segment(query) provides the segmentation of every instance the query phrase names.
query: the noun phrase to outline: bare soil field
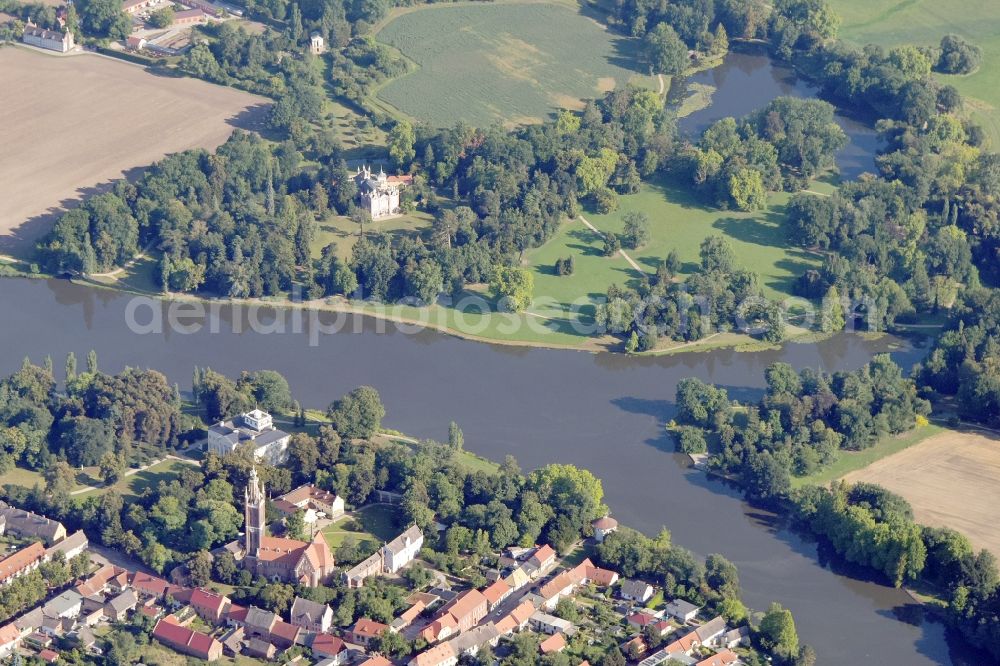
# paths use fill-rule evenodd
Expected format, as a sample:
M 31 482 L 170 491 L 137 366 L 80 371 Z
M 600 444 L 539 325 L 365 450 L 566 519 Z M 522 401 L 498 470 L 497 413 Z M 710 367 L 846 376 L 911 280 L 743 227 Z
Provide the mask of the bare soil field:
M 71 56 L 52 56 L 17 47 L 0 47 L 0 78 L 7 92 L 0 107 L 0 253 L 24 255 L 64 210 L 77 204 L 83 198 L 104 190 L 115 178 L 137 178 L 143 168 L 171 153 L 199 147 L 211 149 L 224 142 L 235 128 L 256 129 L 263 125 L 269 100 L 254 95 L 194 79 L 158 75 L 142 67 L 91 54 Z
M 933 526 L 950 527 L 966 535 L 976 548 L 985 548 L 1000 557 L 1000 523 L 996 519 L 996 507 L 1000 505 L 1000 439 L 975 432 L 947 431 L 845 476 L 844 481 L 853 482 L 863 481 L 876 483 L 905 497 L 912 505 L 917 522 Z

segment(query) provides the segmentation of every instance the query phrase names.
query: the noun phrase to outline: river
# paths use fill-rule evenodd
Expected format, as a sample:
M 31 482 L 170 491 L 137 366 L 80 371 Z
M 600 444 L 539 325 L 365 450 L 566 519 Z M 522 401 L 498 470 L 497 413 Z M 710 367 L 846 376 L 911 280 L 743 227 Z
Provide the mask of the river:
M 819 89 L 799 78 L 791 68 L 774 62 L 764 53 L 730 52 L 720 66 L 699 72 L 685 79 L 680 79 L 672 85 L 669 98 L 675 104 L 686 96 L 689 87 L 706 86 L 712 88 L 711 105 L 679 119 L 678 128 L 690 137 L 696 138 L 713 123 L 725 117 L 740 118 L 767 105 L 770 101 L 782 95 L 803 98 L 816 98 Z M 853 179 L 865 172 L 876 172 L 874 157 L 881 144 L 874 129 L 837 111 L 834 119 L 846 134 L 850 142 L 836 154 L 836 165 L 843 179 Z
M 277 334 L 233 332 L 233 320 L 244 322 L 227 307 L 220 308 L 217 334 L 207 325 L 190 335 L 172 332 L 136 334 L 125 323 L 130 296 L 54 280 L 6 279 L 0 282 L 0 307 L 6 316 L 0 331 L 0 372 L 12 372 L 26 355 L 39 362 L 49 353 L 58 373 L 69 350 L 81 358 L 95 348 L 102 371 L 115 372 L 127 365 L 160 369 L 187 391 L 195 364 L 233 375 L 244 369 L 274 369 L 286 375 L 298 399 L 308 406 L 323 406 L 359 384 L 378 388 L 389 411 L 384 425 L 421 437 L 446 439 L 449 420 L 463 427 L 467 449 L 497 460 L 512 453 L 526 470 L 550 462 L 569 462 L 588 468 L 603 479 L 607 503 L 620 521 L 651 533 L 667 525 L 676 542 L 702 555 L 720 552 L 739 566 L 746 602 L 759 610 L 775 599 L 794 611 L 801 639 L 816 648 L 821 664 L 875 663 L 887 666 L 984 663 L 953 651 L 941 625 L 928 621 L 902 591 L 844 575 L 843 565 L 769 515 L 746 505 L 733 490 L 690 469 L 663 432 L 663 423 L 674 414 L 673 396 L 677 381 L 690 375 L 727 386 L 734 397 L 747 398 L 759 394 L 764 368 L 776 360 L 831 370 L 857 368 L 877 352 L 888 351 L 907 369 L 925 350 L 890 336 L 874 341 L 845 333 L 818 344 L 790 344 L 780 351 L 742 353 L 726 350 L 661 357 L 643 357 L 497 346 L 463 340 L 431 331 L 406 334 L 392 324 L 359 317 L 357 330 L 322 337 L 312 346 L 308 332 Z M 149 320 L 149 308 L 141 308 L 140 322 Z

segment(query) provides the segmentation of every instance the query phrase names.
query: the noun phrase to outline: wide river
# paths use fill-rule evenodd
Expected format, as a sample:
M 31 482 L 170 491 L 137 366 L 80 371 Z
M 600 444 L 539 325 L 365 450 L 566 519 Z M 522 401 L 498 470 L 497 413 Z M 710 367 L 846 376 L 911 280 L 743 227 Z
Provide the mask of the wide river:
M 841 563 L 770 515 L 746 505 L 732 489 L 689 468 L 663 431 L 663 425 L 674 413 L 673 395 L 679 379 L 694 376 L 726 386 L 734 397 L 747 398 L 759 393 L 765 366 L 777 360 L 830 370 L 857 368 L 878 352 L 889 351 L 908 369 L 924 350 L 889 336 L 874 342 L 846 333 L 818 344 L 790 344 L 780 351 L 738 353 L 727 350 L 655 358 L 496 346 L 463 340 L 430 331 L 405 334 L 392 325 L 360 318 L 358 329 L 321 337 L 313 346 L 307 331 L 269 334 L 255 332 L 229 308 L 221 306 L 214 331 L 207 324 L 195 332 L 133 332 L 126 320 L 130 296 L 54 280 L 7 279 L 0 281 L 0 309 L 6 316 L 0 331 L 0 372 L 13 372 L 27 355 L 37 362 L 51 354 L 58 372 L 69 350 L 82 359 L 91 348 L 97 351 L 101 369 L 114 373 L 127 365 L 160 369 L 187 391 L 195 364 L 233 375 L 244 369 L 275 369 L 287 376 L 299 401 L 320 408 L 357 385 L 369 384 L 379 389 L 387 408 L 386 425 L 420 437 L 444 439 L 451 419 L 463 427 L 467 449 L 497 460 L 512 453 L 526 469 L 557 461 L 587 467 L 603 479 L 607 502 L 618 519 L 650 533 L 668 526 L 676 542 L 703 556 L 716 551 L 738 564 L 746 601 L 759 610 L 775 599 L 794 611 L 801 639 L 816 648 L 821 664 L 864 664 L 897 665 L 986 663 L 979 657 L 958 654 L 941 625 L 926 620 L 904 592 L 849 576 Z M 150 307 L 142 306 L 136 317 L 141 324 L 150 321 Z

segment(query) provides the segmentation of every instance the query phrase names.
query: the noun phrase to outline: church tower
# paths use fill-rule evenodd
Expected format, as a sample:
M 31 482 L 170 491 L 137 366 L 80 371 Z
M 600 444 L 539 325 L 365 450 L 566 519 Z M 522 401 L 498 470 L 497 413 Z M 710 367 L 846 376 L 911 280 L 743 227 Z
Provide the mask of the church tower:
M 250 557 L 255 557 L 261 544 L 262 538 L 265 534 L 266 518 L 266 502 L 263 487 L 259 480 L 255 467 L 251 471 L 247 489 L 245 491 L 245 554 Z

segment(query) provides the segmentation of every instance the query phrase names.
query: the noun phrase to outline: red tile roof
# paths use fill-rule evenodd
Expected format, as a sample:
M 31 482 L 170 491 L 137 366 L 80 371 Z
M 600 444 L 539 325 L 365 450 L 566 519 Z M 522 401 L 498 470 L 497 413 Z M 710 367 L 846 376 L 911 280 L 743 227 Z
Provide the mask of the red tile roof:
M 542 564 L 549 559 L 555 557 L 556 553 L 548 544 L 546 544 L 537 549 L 530 559 L 535 560 L 541 565 Z
M 504 580 L 498 580 L 482 591 L 491 607 L 498 602 L 511 591 L 510 587 Z
M 389 628 L 387 625 L 375 621 L 367 618 L 360 618 L 355 624 L 351 631 L 352 634 L 364 636 L 370 638 L 374 638 L 380 636 L 383 631 Z
M 218 616 L 222 611 L 228 602 L 228 598 L 224 595 L 204 590 L 205 589 L 197 588 L 192 591 L 189 603 L 196 609 L 207 611 L 214 615 Z
M 561 633 L 557 633 L 540 642 L 539 649 L 542 654 L 548 654 L 554 652 L 558 652 L 564 649 L 567 644 L 564 635 Z
M 5 580 L 14 576 L 20 573 L 41 559 L 44 554 L 45 550 L 44 546 L 39 542 L 35 542 L 28 546 L 0 561 L 0 580 Z
M 314 654 L 321 656 L 333 657 L 345 649 L 344 641 L 338 637 L 324 633 L 318 633 L 315 637 L 310 647 Z
M 728 666 L 737 662 L 739 658 L 736 654 L 729 650 L 724 650 L 704 660 L 697 662 L 696 666 Z
M 289 643 L 294 644 L 299 636 L 300 628 L 290 624 L 280 619 L 271 630 L 271 635 L 276 636 L 283 639 Z
M 20 638 L 20 632 L 16 626 L 12 623 L 10 623 L 0 628 L 0 645 L 7 645 L 14 642 Z

